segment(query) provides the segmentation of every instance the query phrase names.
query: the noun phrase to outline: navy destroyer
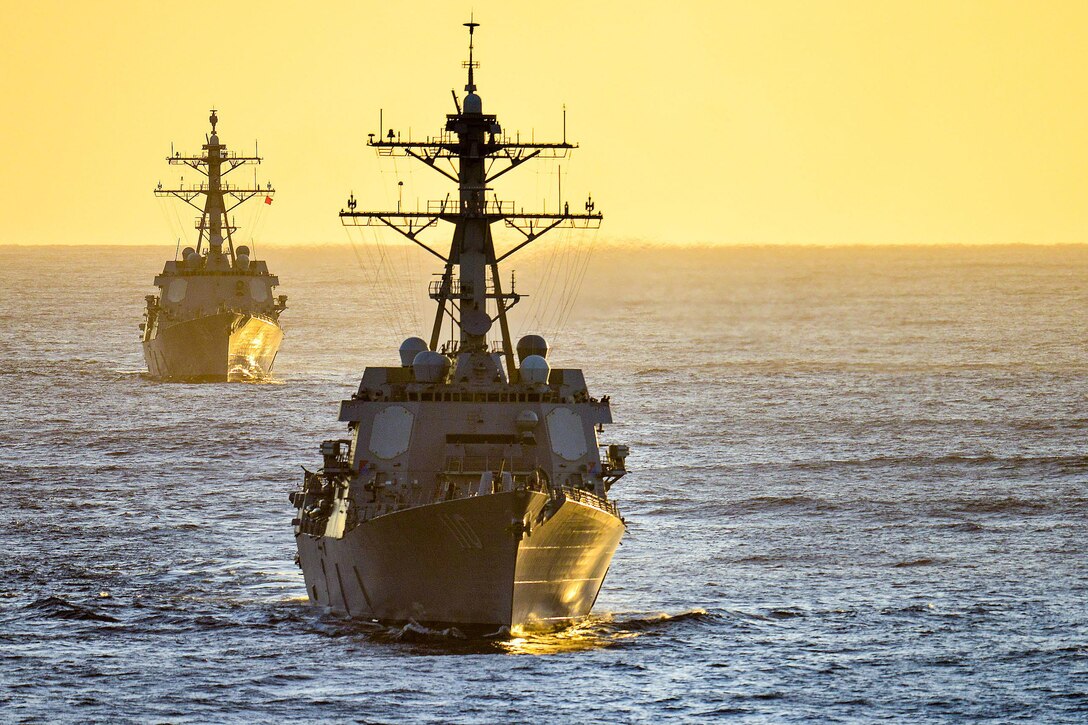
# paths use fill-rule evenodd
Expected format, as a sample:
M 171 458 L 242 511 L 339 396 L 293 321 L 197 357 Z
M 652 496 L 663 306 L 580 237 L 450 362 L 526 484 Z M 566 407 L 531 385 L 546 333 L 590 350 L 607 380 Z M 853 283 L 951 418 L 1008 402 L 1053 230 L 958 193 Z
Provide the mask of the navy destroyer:
M 564 158 L 576 144 L 527 142 L 503 133 L 495 115 L 485 114 L 474 82 L 473 33 L 478 24 L 470 22 L 466 93 L 437 135 L 421 141 L 403 140 L 392 130 L 368 141 L 382 155 L 413 157 L 458 184 L 457 198 L 429 203 L 426 211 L 362 211 L 353 195 L 340 215 L 346 225 L 390 227 L 440 260 L 444 267 L 428 290 L 437 307 L 429 340 L 411 336 L 400 345 L 398 366 L 366 368 L 357 392 L 341 404 L 339 420 L 347 423 L 351 438 L 322 442 L 323 466 L 316 472 L 305 472 L 301 487 L 291 493 L 299 565 L 312 603 L 352 617 L 436 627 L 455 626 L 464 633 L 561 628 L 590 613 L 626 526 L 607 491 L 625 473 L 626 445 L 600 445 L 597 434 L 612 420 L 609 399 L 590 396 L 581 370 L 550 367 L 546 340 L 533 334 L 512 343 L 507 313 L 523 296 L 501 283 L 499 264 L 552 229 L 563 227 L 598 228 L 603 217 L 587 199 L 584 212 L 527 213 L 489 193 L 492 181 L 533 158 Z M 453 225 L 452 241 L 445 254 L 422 241 L 420 233 L 442 222 Z M 500 255 L 490 228 L 500 222 L 521 235 Z M 493 345 L 487 338 L 496 323 L 500 335 Z
M 199 183 L 165 189 L 160 182 L 155 195 L 177 197 L 202 213 L 196 222 L 198 238 L 196 247 L 185 247 L 179 260 L 167 261 L 162 272 L 154 281 L 161 293 L 146 297 L 145 319 L 141 325 L 144 356 L 151 376 L 159 379 L 193 381 L 223 381 L 260 380 L 268 377 L 283 337 L 278 318 L 286 307 L 286 295 L 273 296 L 279 279 L 269 273 L 266 262 L 253 259 L 247 245 L 234 246 L 233 233 L 238 229 L 227 215 L 245 202 L 257 197 L 270 204 L 275 193 L 270 184 L 234 185 L 224 182 L 221 177 L 245 165 L 261 163 L 261 157 L 229 153 L 217 134 L 218 113 L 213 108 L 209 119 L 211 130 L 201 154 L 184 156 L 177 151 L 167 158 L 168 164 L 189 166 L 207 178 Z M 204 197 L 202 207 L 196 201 Z

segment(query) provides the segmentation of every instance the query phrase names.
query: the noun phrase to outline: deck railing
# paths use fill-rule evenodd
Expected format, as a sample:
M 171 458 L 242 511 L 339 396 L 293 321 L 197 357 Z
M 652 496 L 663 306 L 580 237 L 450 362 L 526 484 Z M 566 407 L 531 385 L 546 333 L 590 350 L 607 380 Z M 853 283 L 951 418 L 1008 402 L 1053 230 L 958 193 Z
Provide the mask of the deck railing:
M 568 498 L 577 502 L 593 506 L 612 514 L 618 518 L 619 514 L 616 504 L 584 489 L 564 486 L 559 490 Z

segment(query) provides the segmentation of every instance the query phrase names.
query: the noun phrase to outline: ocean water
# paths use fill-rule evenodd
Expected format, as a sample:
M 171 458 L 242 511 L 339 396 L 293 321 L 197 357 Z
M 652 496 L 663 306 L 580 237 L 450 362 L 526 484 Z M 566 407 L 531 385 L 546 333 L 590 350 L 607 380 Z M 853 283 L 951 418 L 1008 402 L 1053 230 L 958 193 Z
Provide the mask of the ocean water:
M 352 393 L 365 364 L 393 364 L 401 337 L 429 328 L 428 260 L 402 248 L 261 249 L 290 299 L 284 344 L 271 385 L 160 384 L 144 377 L 137 328 L 151 280 L 172 248 L 0 248 L 0 722 L 398 722 L 917 721 L 1086 722 L 1088 713 L 1088 247 L 600 249 L 589 259 L 584 245 L 541 245 L 516 267 L 522 300 L 514 331 L 542 331 L 553 341 L 556 364 L 584 368 L 593 395 L 611 395 L 616 422 L 606 437 L 632 445 L 631 473 L 612 490 L 630 524 L 590 621 L 560 634 L 481 641 L 347 621 L 309 606 L 294 552 L 287 496 L 325 438 L 340 436 L 337 402 Z

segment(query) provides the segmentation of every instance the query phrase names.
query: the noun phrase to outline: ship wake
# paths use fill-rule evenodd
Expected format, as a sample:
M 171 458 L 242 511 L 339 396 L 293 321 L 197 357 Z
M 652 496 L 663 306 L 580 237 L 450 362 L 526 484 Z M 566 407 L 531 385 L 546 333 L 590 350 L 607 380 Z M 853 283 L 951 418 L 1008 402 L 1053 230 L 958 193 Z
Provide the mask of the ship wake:
M 698 608 L 675 613 L 660 612 L 654 613 L 604 613 L 590 616 L 574 625 L 553 632 L 529 632 L 516 627 L 512 630 L 505 628 L 483 635 L 467 633 L 455 627 L 431 628 L 414 621 L 395 625 L 385 625 L 373 622 L 336 618 L 336 623 L 327 633 L 333 636 L 361 637 L 372 642 L 390 645 L 409 645 L 425 654 L 512 654 L 541 655 L 596 650 L 633 644 L 639 638 L 660 636 L 687 629 L 695 630 L 711 626 L 723 616 Z

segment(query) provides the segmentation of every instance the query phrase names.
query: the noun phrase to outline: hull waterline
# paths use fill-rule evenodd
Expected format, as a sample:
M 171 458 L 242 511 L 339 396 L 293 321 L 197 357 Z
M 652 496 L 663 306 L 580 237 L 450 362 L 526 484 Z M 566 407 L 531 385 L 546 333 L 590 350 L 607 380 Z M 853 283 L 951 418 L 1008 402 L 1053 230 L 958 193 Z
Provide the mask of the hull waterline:
M 283 331 L 276 323 L 264 318 L 236 312 L 226 312 L 185 321 L 161 329 L 154 338 L 143 343 L 144 356 L 150 373 L 155 378 L 180 381 L 237 381 L 266 379 L 270 376 L 273 364 L 283 338 Z
M 622 521 L 610 512 L 568 499 L 549 506 L 550 497 L 538 491 L 511 491 L 420 506 L 374 517 L 349 531 L 340 539 L 297 534 L 300 559 L 311 601 L 345 615 L 394 623 L 413 621 L 436 627 L 456 626 L 467 632 L 489 633 L 504 628 L 553 629 L 565 626 L 590 613 L 624 529 Z

